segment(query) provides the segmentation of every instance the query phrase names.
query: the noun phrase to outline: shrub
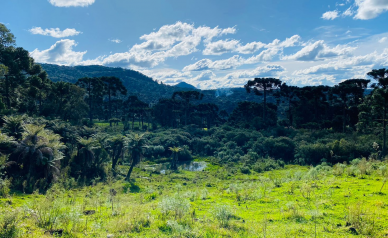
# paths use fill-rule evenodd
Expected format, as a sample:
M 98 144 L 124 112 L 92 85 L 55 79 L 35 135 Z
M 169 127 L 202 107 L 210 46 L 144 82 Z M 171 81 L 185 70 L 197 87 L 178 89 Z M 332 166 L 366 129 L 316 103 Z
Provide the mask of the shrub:
M 180 219 L 188 212 L 190 208 L 190 204 L 187 200 L 182 197 L 178 195 L 177 195 L 173 197 L 166 197 L 161 200 L 158 205 L 163 215 L 166 217 L 171 213 L 173 213 L 175 218 L 176 219 Z
M 274 160 L 269 158 L 269 159 L 260 160 L 256 162 L 253 166 L 253 170 L 259 173 L 266 171 L 269 171 L 282 168 L 284 167 L 284 162 L 280 160 Z
M 287 137 L 279 137 L 277 138 L 269 138 L 265 140 L 263 144 L 264 150 L 268 156 L 272 157 L 276 159 L 282 159 L 285 161 L 292 161 L 294 158 L 295 143 L 289 138 Z
M 330 152 L 329 148 L 325 145 L 321 143 L 316 143 L 314 144 L 301 144 L 297 149 L 297 153 L 296 157 L 298 157 L 302 160 L 299 161 L 304 161 L 305 164 L 318 164 L 323 160 L 321 159 L 326 159 L 330 157 Z
M 240 169 L 241 173 L 246 174 L 250 174 L 251 173 L 250 168 L 246 166 L 244 166 L 240 167 Z
M 2 211 L 2 212 L 4 215 L 0 221 L 0 238 L 13 238 L 18 236 L 18 232 L 19 232 L 17 227 L 18 219 L 18 211 L 10 211 L 12 212 L 6 211 Z
M 229 224 L 229 220 L 232 218 L 233 214 L 231 207 L 227 205 L 218 205 L 214 207 L 212 213 L 215 219 L 219 222 L 221 227 L 227 227 Z
M 5 179 L 0 178 L 0 197 L 6 198 L 9 194 L 10 188 L 9 188 L 11 184 L 10 180 L 5 178 Z
M 141 189 L 140 188 L 137 184 L 133 183 L 127 183 L 123 185 L 123 192 L 126 193 L 136 193 L 140 192 Z

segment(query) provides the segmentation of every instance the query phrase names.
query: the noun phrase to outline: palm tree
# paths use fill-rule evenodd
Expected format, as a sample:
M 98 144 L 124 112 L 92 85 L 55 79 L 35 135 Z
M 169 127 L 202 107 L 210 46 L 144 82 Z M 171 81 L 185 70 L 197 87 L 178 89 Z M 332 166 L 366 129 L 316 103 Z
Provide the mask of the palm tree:
M 7 154 L 11 153 L 14 148 L 17 144 L 14 137 L 10 136 L 7 135 L 0 132 L 0 154 Z
M 5 122 L 4 126 L 2 131 L 10 136 L 14 137 L 16 139 L 20 139 L 22 135 L 23 129 L 23 124 L 26 119 L 26 116 L 24 115 L 18 115 L 14 116 L 4 116 L 3 119 Z
M 124 156 L 125 146 L 125 137 L 121 135 L 117 135 L 109 139 L 110 148 L 112 160 L 112 171 L 115 173 L 117 163 L 120 158 Z
M 101 147 L 97 139 L 93 137 L 86 138 L 78 137 L 77 140 L 80 146 L 77 157 L 79 161 L 77 162 L 80 164 L 85 168 L 90 168 L 95 162 L 95 150 Z
M 128 134 L 126 138 L 125 139 L 126 147 L 129 151 L 131 160 L 131 164 L 126 177 L 126 180 L 129 181 L 133 169 L 135 165 L 139 164 L 141 160 L 143 157 L 144 150 L 147 148 L 145 135 L 147 134 L 145 133 L 143 134 Z
M 172 151 L 172 155 L 171 168 L 173 170 L 177 170 L 177 165 L 179 152 L 183 150 L 181 147 L 169 147 L 169 150 Z
M 23 127 L 22 140 L 12 154 L 9 160 L 16 162 L 23 171 L 21 172 L 27 176 L 27 182 L 32 177 L 39 179 L 40 177 L 44 177 L 49 180 L 55 180 L 59 172 L 60 161 L 63 157 L 62 150 L 67 147 L 60 141 L 61 137 L 49 130 L 45 129 L 45 125 L 24 124 Z M 43 176 L 38 173 L 43 172 Z

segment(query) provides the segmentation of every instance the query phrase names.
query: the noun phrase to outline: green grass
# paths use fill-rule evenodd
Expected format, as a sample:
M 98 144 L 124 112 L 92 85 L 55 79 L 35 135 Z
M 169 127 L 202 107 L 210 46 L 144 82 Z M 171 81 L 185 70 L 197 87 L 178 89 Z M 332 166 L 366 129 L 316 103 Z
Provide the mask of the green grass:
M 307 167 L 290 165 L 283 169 L 262 173 L 240 174 L 230 174 L 221 166 L 209 165 L 208 170 L 201 172 L 182 171 L 165 175 L 150 174 L 139 169 L 134 170 L 134 182 L 110 181 L 96 185 L 67 191 L 56 185 L 45 195 L 34 195 L 14 194 L 8 198 L 0 199 L 0 216 L 3 221 L 5 214 L 16 214 L 19 237 L 50 237 L 48 230 L 63 230 L 63 237 L 107 237 L 110 233 L 116 237 L 334 237 L 386 237 L 388 233 L 388 186 L 379 192 L 383 183 L 383 178 L 377 166 L 369 175 L 348 176 L 346 172 L 334 177 L 332 167 L 322 167 L 318 171 Z M 94 210 L 95 214 L 89 215 L 82 214 L 88 210 Z M 111 189 L 118 193 L 113 197 Z

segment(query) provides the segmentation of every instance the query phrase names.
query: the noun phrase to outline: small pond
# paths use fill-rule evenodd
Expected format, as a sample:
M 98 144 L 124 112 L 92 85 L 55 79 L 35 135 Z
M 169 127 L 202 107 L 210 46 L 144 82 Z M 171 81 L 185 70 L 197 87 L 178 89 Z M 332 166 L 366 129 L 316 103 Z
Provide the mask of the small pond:
M 202 171 L 206 168 L 207 164 L 207 163 L 202 161 L 198 162 L 192 161 L 186 161 L 182 162 L 178 162 L 178 168 L 183 170 L 192 171 Z M 160 163 L 162 164 L 146 165 L 145 164 L 144 169 L 150 171 L 154 171 L 162 173 L 160 174 L 165 174 L 166 170 L 169 170 L 170 168 L 170 163 Z

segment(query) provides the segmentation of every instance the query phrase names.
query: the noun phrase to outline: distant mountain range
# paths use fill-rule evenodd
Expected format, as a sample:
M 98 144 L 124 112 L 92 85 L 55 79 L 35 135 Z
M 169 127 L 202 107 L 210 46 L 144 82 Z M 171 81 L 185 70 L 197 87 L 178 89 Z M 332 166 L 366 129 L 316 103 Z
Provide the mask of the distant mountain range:
M 250 101 L 261 102 L 262 100 L 260 96 L 246 93 L 245 88 L 234 88 L 210 90 L 200 90 L 189 84 L 184 82 L 182 82 L 174 86 L 167 85 L 160 83 L 141 73 L 130 69 L 116 68 L 101 66 L 62 66 L 50 64 L 41 64 L 42 68 L 48 73 L 50 79 L 55 82 L 60 81 L 75 83 L 79 78 L 88 77 L 114 76 L 120 78 L 128 91 L 129 95 L 136 95 L 140 99 L 148 103 L 156 103 L 161 98 L 171 98 L 175 91 L 197 90 L 202 92 L 204 95 L 203 99 L 196 103 L 215 103 L 221 110 L 225 110 L 230 113 L 237 105 L 237 102 L 242 101 Z

